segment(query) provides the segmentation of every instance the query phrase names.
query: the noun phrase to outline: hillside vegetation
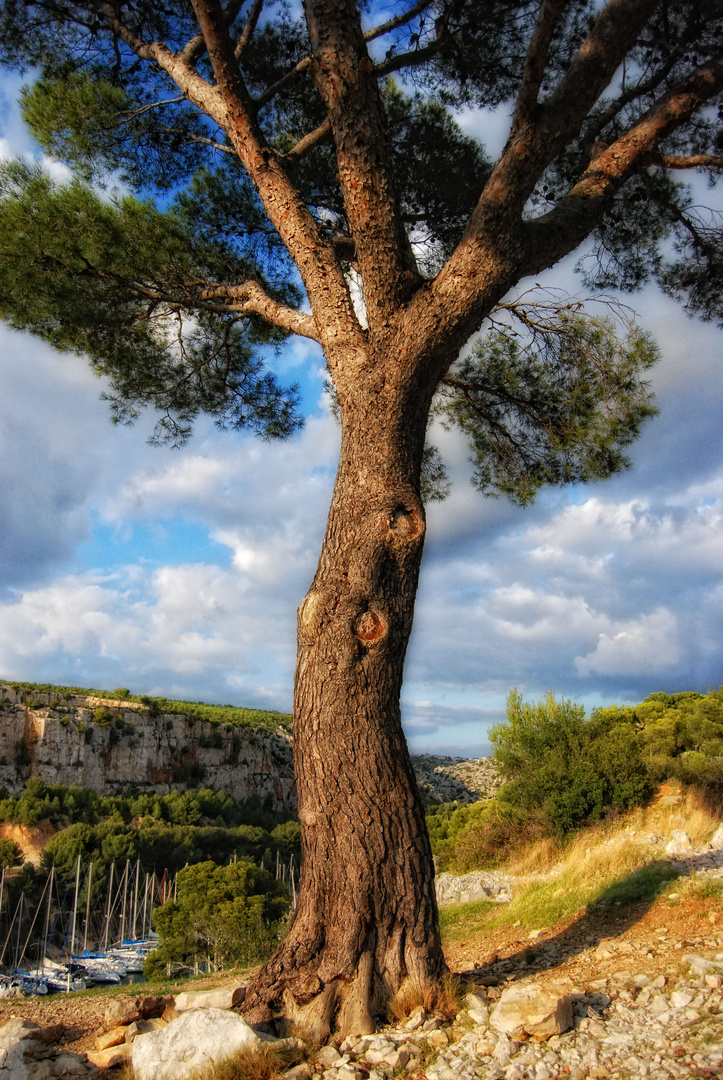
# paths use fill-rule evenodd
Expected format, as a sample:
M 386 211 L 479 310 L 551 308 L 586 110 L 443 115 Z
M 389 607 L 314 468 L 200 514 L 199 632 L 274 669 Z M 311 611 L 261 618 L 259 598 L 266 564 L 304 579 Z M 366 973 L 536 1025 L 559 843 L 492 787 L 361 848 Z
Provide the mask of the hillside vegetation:
M 243 726 L 263 729 L 290 728 L 292 719 L 290 715 L 268 710 L 252 709 L 227 705 L 211 705 L 199 702 L 190 702 L 145 695 L 134 695 L 126 688 L 117 688 L 111 691 L 43 683 L 18 682 L 2 678 L 1 683 L 18 691 L 27 691 L 27 704 L 31 707 L 35 704 L 38 694 L 49 695 L 55 699 L 55 703 L 61 706 L 73 697 L 104 699 L 137 705 L 147 709 L 153 716 L 162 713 L 177 714 L 219 725 Z
M 600 709 L 587 718 L 583 706 L 550 694 L 538 702 L 525 703 L 515 690 L 508 699 L 506 721 L 493 728 L 490 734 L 496 760 L 505 782 L 497 796 L 487 802 L 461 806 L 450 804 L 428 808 L 427 821 L 439 869 L 461 872 L 498 865 L 520 848 L 548 837 L 564 847 L 581 827 L 644 805 L 660 782 L 675 778 L 694 788 L 699 799 L 715 813 L 723 806 L 723 689 L 704 694 L 689 692 L 674 694 L 654 693 L 637 706 Z

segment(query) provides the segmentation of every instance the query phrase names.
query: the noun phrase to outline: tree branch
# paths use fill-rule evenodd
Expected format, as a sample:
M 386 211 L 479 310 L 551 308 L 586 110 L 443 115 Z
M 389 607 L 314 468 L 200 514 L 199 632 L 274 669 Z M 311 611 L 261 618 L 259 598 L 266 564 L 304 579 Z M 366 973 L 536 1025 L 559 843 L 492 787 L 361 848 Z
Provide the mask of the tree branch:
M 237 61 L 240 60 L 245 49 L 252 37 L 262 11 L 264 0 L 254 0 L 243 30 L 235 47 L 234 54 Z
M 330 367 L 334 369 L 336 346 L 365 350 L 365 343 L 341 268 L 331 243 L 323 236 L 317 223 L 284 170 L 278 157 L 268 145 L 256 119 L 256 111 L 243 80 L 226 28 L 218 0 L 191 0 L 205 40 L 217 85 L 215 89 L 225 106 L 226 122 L 222 125 L 258 192 L 268 216 L 295 262 L 303 281 L 314 314 L 325 314 L 319 321 L 326 335 L 323 342 Z
M 364 40 L 368 42 L 374 40 L 379 37 L 410 22 L 417 15 L 421 13 L 432 5 L 433 0 L 419 0 L 408 11 L 393 18 L 371 30 L 364 33 Z
M 255 119 L 255 110 L 242 79 L 228 34 L 224 13 L 218 0 L 192 0 L 216 78 L 216 85 L 210 84 L 162 42 L 145 43 L 120 21 L 112 4 L 98 0 L 91 0 L 93 8 L 114 34 L 142 59 L 158 64 L 176 84 L 189 101 L 216 123 L 226 134 L 258 192 L 270 222 L 287 248 L 301 275 L 312 310 L 319 318 L 321 340 L 332 374 L 337 374 L 337 358 L 351 350 L 362 359 L 366 351 L 366 340 L 358 321 L 344 276 L 332 244 L 324 235 L 273 151 L 268 145 Z M 303 324 L 294 313 L 294 332 L 309 336 L 310 324 Z M 259 303 L 259 298 L 247 298 L 242 303 Z
M 723 54 L 700 67 L 668 94 L 623 136 L 601 151 L 591 162 L 585 174 L 551 212 L 525 225 L 530 244 L 530 255 L 523 273 L 537 273 L 575 248 L 595 227 L 613 196 L 633 173 L 642 168 L 662 161 L 656 149 L 666 137 L 723 88 Z
M 276 326 L 291 333 L 305 337 L 320 343 L 321 339 L 314 319 L 312 316 L 288 307 L 270 297 L 259 283 L 254 281 L 248 281 L 236 286 L 211 286 L 203 288 L 199 291 L 199 299 L 203 302 L 219 300 L 223 311 L 257 315 Z
M 305 72 L 311 67 L 311 56 L 306 56 L 301 60 L 288 72 L 257 97 L 254 102 L 258 111 L 267 104 L 280 92 L 284 90 L 287 86 L 291 85 Z
M 710 168 L 717 169 L 723 169 L 723 157 L 709 154 L 698 154 L 685 157 L 673 155 L 660 155 L 656 163 L 670 169 Z
M 597 19 L 566 73 L 551 96 L 537 108 L 534 119 L 523 122 L 521 117 L 510 137 L 504 151 L 489 180 L 468 226 L 473 231 L 484 225 L 490 211 L 519 216 L 541 173 L 557 155 L 578 133 L 588 113 L 613 76 L 657 5 L 658 0 L 610 0 Z
M 193 66 L 207 48 L 203 34 L 197 35 L 188 42 L 179 55 L 182 61 L 188 65 Z M 230 26 L 239 13 L 243 0 L 233 0 L 227 6 L 223 13 L 227 26 Z
M 441 40 L 432 46 L 407 53 L 383 62 L 375 67 L 375 74 L 379 78 L 405 67 L 421 62 L 438 51 L 442 44 Z M 293 83 L 310 68 L 312 58 L 308 56 L 302 59 L 288 72 L 255 99 L 256 107 L 260 109 L 271 101 L 273 97 Z M 365 42 L 371 41 L 403 25 L 432 5 L 432 0 L 421 0 L 408 11 L 366 32 L 362 35 Z M 446 30 L 446 20 L 443 24 Z
M 373 63 L 366 48 L 355 0 L 336 0 L 332 5 L 324 0 L 305 0 L 306 17 L 311 41 L 315 82 L 326 108 L 336 148 L 337 165 L 347 220 L 355 245 L 369 329 L 372 336 L 386 325 L 405 298 L 409 286 L 415 281 L 412 255 L 407 259 L 408 241 L 395 193 L 388 137 Z
M 516 132 L 521 125 L 527 122 L 534 107 L 537 103 L 540 89 L 543 79 L 552 37 L 567 4 L 568 0 L 542 0 L 536 24 L 529 45 L 523 75 L 518 94 L 512 125 L 512 133 Z
M 300 157 L 315 145 L 328 139 L 331 137 L 332 131 L 330 122 L 326 120 L 318 127 L 303 137 L 288 151 L 281 156 L 285 159 L 295 159 Z

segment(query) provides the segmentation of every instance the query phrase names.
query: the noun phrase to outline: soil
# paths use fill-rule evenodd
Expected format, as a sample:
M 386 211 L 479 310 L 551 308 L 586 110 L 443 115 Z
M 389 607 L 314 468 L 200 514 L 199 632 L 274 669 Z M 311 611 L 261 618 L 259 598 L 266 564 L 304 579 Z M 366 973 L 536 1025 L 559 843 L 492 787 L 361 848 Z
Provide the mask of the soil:
M 564 981 L 581 988 L 623 969 L 650 976 L 679 974 L 678 965 L 685 953 L 699 953 L 708 956 L 723 950 L 723 906 L 719 901 L 690 897 L 673 907 L 663 899 L 653 904 L 631 905 L 623 910 L 588 913 L 543 932 L 532 941 L 528 929 L 505 927 L 488 930 L 476 937 L 472 933 L 462 942 L 451 943 L 445 951 L 451 970 L 491 982 L 502 982 L 523 968 L 525 975 L 535 974 L 535 981 L 542 985 Z M 560 952 L 559 958 L 545 959 L 544 945 L 555 945 Z M 599 944 L 610 946 L 611 958 L 601 958 L 595 954 Z M 533 956 L 542 947 L 543 956 Z
M 557 984 L 582 990 L 596 980 L 624 969 L 654 977 L 676 973 L 683 954 L 693 952 L 710 955 L 723 949 L 723 904 L 690 896 L 674 907 L 665 901 L 615 912 L 594 912 L 544 931 L 532 941 L 527 930 L 504 927 L 477 933 L 472 929 L 463 942 L 450 943 L 445 951 L 451 970 L 492 986 L 517 976 L 533 974 L 540 985 Z M 122 994 L 133 998 L 144 991 L 142 983 L 119 990 L 96 990 L 74 995 L 53 995 L 45 998 L 15 999 L 0 1003 L 0 1026 L 16 1015 L 45 1026 L 61 1023 L 67 1027 L 61 1043 L 73 1052 L 95 1050 L 95 1037 L 103 1023 L 103 1016 L 109 997 Z M 197 978 L 152 991 L 166 995 L 185 989 L 207 989 L 238 980 L 233 974 Z M 555 945 L 561 954 L 557 960 L 544 959 L 544 945 Z M 600 942 L 614 954 L 609 958 L 600 958 L 594 954 Z M 542 955 L 533 958 L 532 954 L 542 947 Z M 106 1074 L 109 1079 L 115 1074 L 109 1069 Z

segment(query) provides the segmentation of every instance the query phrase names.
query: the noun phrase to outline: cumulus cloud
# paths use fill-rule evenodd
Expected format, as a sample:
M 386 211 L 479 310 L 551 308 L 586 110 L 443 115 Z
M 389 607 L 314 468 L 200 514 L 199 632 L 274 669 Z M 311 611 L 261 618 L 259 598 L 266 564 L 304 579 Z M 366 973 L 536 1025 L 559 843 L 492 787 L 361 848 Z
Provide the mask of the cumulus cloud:
M 664 607 L 651 613 L 600 634 L 594 651 L 583 657 L 575 657 L 575 666 L 581 675 L 602 674 L 615 676 L 636 674 L 643 670 L 656 675 L 664 673 L 679 663 L 681 650 L 678 640 L 677 621 L 672 613 Z

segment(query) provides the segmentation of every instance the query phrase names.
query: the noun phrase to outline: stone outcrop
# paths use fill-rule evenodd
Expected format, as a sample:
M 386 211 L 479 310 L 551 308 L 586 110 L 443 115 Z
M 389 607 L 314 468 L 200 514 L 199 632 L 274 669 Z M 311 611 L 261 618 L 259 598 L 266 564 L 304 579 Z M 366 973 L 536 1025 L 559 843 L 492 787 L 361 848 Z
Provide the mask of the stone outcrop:
M 451 758 L 425 754 L 413 756 L 412 761 L 423 801 L 427 803 L 442 803 L 454 801 L 465 803 L 480 801 L 492 798 L 502 786 L 503 781 L 495 761 L 490 756 L 474 759 Z
M 499 872 L 491 871 L 475 871 L 462 875 L 455 875 L 447 872 L 436 874 L 435 885 L 438 907 L 443 907 L 453 904 L 469 903 L 483 900 L 499 903 L 505 903 L 512 900 L 512 883 L 510 877 Z
M 257 796 L 271 811 L 295 814 L 296 803 L 291 736 L 285 728 L 269 729 L 212 723 L 175 713 L 154 714 L 142 704 L 119 699 L 41 692 L 0 684 L 0 785 L 17 798 L 31 774 L 48 784 L 79 785 L 102 795 L 122 794 L 128 787 L 165 794 L 173 789 L 203 786 L 226 792 L 241 801 Z M 411 757 L 423 801 L 427 803 L 459 802 L 468 803 L 491 798 L 503 784 L 493 758 L 465 759 L 424 755 Z
M 273 812 L 295 813 L 295 788 L 290 734 L 282 728 L 272 730 L 212 723 L 177 714 L 163 713 L 156 715 L 135 702 L 75 696 L 59 699 L 58 695 L 33 692 L 31 707 L 30 692 L 0 685 L 0 784 L 15 796 L 20 795 L 30 774 L 48 783 L 81 786 L 101 794 L 120 794 L 130 787 L 162 793 L 188 786 L 205 786 L 228 793 L 240 801 L 256 796 Z M 99 722 L 95 711 L 100 709 L 104 712 Z
M 163 1029 L 137 1037 L 132 1044 L 132 1065 L 136 1080 L 184 1080 L 203 1068 L 223 1060 L 245 1047 L 260 1044 L 259 1037 L 247 1023 L 235 1013 L 214 1008 L 185 1012 Z

